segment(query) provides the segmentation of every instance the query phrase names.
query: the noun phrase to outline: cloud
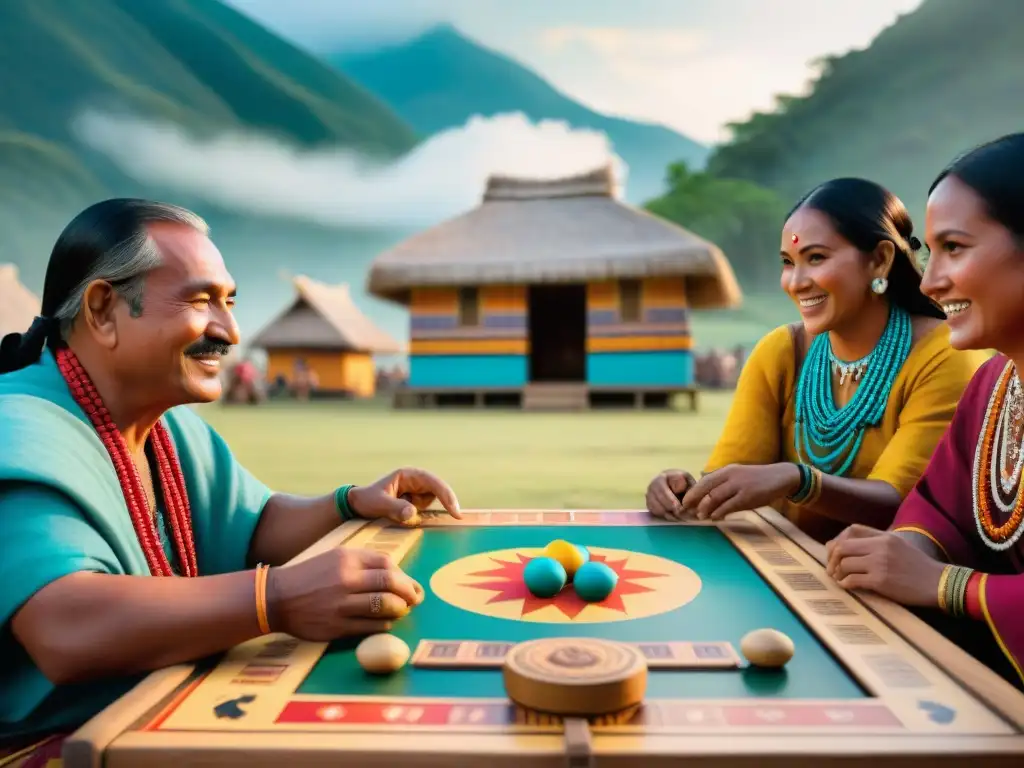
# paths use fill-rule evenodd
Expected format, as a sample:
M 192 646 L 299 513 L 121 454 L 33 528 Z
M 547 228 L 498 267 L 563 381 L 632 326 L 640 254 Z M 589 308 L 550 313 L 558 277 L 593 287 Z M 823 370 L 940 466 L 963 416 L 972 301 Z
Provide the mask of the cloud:
M 540 45 L 549 50 L 556 51 L 574 44 L 581 44 L 591 48 L 603 56 L 633 60 L 655 60 L 663 64 L 666 57 L 690 56 L 703 50 L 705 40 L 703 34 L 696 30 L 681 29 L 567 26 L 548 27 L 539 32 Z
M 216 204 L 258 214 L 272 214 L 334 226 L 425 226 L 449 218 L 478 205 L 489 175 L 509 175 L 545 179 L 581 173 L 611 163 L 621 186 L 628 171 L 602 132 L 574 129 L 559 121 L 529 122 L 521 113 L 471 119 L 463 126 L 438 133 L 398 160 L 388 164 L 375 163 L 351 150 L 305 151 L 258 134 L 226 134 L 201 140 L 175 125 L 89 110 L 77 118 L 72 127 L 82 142 L 103 153 L 134 179 L 194 194 Z

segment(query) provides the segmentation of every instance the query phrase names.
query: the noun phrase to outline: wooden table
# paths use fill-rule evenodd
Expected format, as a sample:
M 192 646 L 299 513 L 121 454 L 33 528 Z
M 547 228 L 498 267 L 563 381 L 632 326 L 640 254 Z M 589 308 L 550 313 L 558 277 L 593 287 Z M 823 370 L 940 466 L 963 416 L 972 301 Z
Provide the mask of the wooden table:
M 666 523 L 637 510 L 472 510 L 461 521 L 430 514 L 418 530 L 398 529 L 361 521 L 345 524 L 300 557 L 342 544 L 385 550 L 427 588 L 427 599 L 394 629 L 416 652 L 456 660 L 444 668 L 408 666 L 391 676 L 370 677 L 355 664 L 353 644 L 306 643 L 278 634 L 237 646 L 212 668 L 177 667 L 157 672 L 73 735 L 64 749 L 68 768 L 179 768 L 183 766 L 482 766 L 638 766 L 699 765 L 717 768 L 832 765 L 886 768 L 893 766 L 1024 766 L 1024 696 L 904 609 L 874 595 L 846 593 L 823 574 L 823 548 L 770 509 L 737 514 L 723 523 Z M 604 637 L 642 645 L 650 660 L 646 703 L 636 711 L 585 722 L 522 711 L 507 700 L 501 682 L 500 660 L 512 642 L 557 635 Z M 545 601 L 523 595 L 520 574 L 524 563 L 555 537 L 581 544 L 620 572 L 617 591 L 602 604 L 581 605 L 568 594 Z M 796 654 L 783 671 L 752 669 L 738 652 L 741 635 L 764 625 L 786 632 L 795 642 Z

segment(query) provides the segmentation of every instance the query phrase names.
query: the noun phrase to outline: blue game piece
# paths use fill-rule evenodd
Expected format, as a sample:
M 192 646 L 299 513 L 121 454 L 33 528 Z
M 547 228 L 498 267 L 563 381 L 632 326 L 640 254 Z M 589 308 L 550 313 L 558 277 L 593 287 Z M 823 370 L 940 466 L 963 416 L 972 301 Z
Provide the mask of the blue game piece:
M 567 574 L 565 568 L 555 559 L 548 557 L 538 557 L 531 560 L 526 566 L 523 573 L 525 583 L 530 592 L 537 597 L 548 598 L 558 594 L 567 582 Z
M 618 580 L 618 574 L 610 567 L 602 562 L 588 561 L 577 570 L 574 579 L 574 588 L 579 597 L 587 602 L 599 602 L 607 598 L 615 588 Z

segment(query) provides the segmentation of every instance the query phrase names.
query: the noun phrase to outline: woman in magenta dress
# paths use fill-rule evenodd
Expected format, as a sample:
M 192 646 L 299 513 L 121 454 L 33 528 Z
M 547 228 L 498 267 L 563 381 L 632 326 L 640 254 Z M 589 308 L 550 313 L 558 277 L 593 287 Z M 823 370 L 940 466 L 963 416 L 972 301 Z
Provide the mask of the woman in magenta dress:
M 991 349 L 998 353 L 980 368 L 965 391 L 949 427 L 918 484 L 906 498 L 888 532 L 855 525 L 827 544 L 829 574 L 844 588 L 870 590 L 921 611 L 954 640 L 1020 688 L 1024 688 L 1024 483 L 1024 400 L 1019 373 L 1024 364 L 1024 133 L 1002 137 L 959 158 L 940 175 L 930 190 L 926 221 L 926 242 L 931 254 L 921 289 L 946 310 L 951 344 L 958 349 Z

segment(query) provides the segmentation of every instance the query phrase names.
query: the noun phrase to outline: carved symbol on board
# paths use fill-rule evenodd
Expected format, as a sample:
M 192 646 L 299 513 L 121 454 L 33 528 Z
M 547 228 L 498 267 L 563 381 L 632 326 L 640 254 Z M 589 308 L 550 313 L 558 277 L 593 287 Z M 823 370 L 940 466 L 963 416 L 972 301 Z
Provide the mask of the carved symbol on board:
M 240 704 L 251 704 L 257 696 L 250 694 L 245 695 L 233 698 L 219 704 L 214 707 L 214 715 L 219 719 L 227 718 L 230 719 L 240 719 L 246 715 L 247 711 L 241 708 Z
M 697 658 L 723 658 L 727 655 L 725 650 L 721 646 L 708 644 L 697 644 L 692 647 Z
M 936 723 L 944 725 L 952 723 L 956 716 L 956 711 L 952 708 L 937 702 L 929 701 L 918 701 L 919 708 L 927 713 L 930 720 Z
M 643 654 L 649 659 L 671 659 L 673 655 L 671 648 L 666 644 L 660 643 L 658 644 L 641 644 L 640 649 Z

